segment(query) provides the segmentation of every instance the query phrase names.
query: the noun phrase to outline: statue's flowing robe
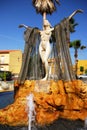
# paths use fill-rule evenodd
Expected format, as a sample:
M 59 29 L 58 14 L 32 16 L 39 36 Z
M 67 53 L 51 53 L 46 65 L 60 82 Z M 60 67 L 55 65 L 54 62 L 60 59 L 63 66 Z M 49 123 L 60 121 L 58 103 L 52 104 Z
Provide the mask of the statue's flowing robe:
M 24 34 L 25 44 L 23 56 L 22 60 L 22 64 L 18 79 L 18 83 L 20 84 L 21 83 L 25 83 L 23 82 L 27 79 L 34 80 L 38 79 L 37 80 L 43 77 L 44 75 L 44 68 L 42 62 L 40 58 L 39 52 L 38 48 L 39 49 L 40 38 L 39 29 L 37 28 L 30 28 L 29 26 L 29 28 L 25 30 Z
M 55 28 L 54 32 L 55 38 L 56 42 L 55 40 L 55 44 L 57 51 L 57 64 L 58 66 L 57 69 L 58 67 L 57 71 L 58 69 L 57 75 L 58 73 L 58 79 L 68 80 L 72 80 L 75 79 L 75 75 L 73 69 L 73 67 L 70 54 L 68 41 L 70 38 L 68 37 L 70 37 L 69 22 L 68 18 L 63 20 L 60 22 L 61 23 L 57 25 L 53 28 Z
M 50 55 L 49 59 L 54 59 L 55 62 L 53 64 L 55 72 L 56 73 L 52 73 L 52 75 L 49 71 L 49 75 L 48 79 L 53 79 L 60 80 L 71 80 L 75 79 L 75 75 L 73 71 L 73 67 L 70 55 L 68 41 L 70 35 L 69 26 L 69 21 L 67 18 L 63 20 L 60 23 L 55 26 L 54 25 L 54 30 L 52 34 L 51 43 L 50 43 L 52 47 L 52 51 Z M 23 56 L 22 66 L 20 72 L 18 80 L 19 83 L 23 83 L 26 79 L 33 80 L 38 80 L 43 78 L 45 74 L 44 67 L 41 61 L 39 53 L 40 36 L 39 29 L 37 28 L 28 28 L 30 29 L 26 29 L 25 33 L 24 31 L 25 42 L 25 46 Z M 49 70 L 50 72 L 50 69 Z

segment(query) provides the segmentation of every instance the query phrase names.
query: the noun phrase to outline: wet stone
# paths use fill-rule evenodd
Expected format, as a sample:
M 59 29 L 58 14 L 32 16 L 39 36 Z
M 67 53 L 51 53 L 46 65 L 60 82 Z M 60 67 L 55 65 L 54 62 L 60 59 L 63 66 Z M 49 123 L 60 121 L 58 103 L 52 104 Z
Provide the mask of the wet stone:
M 49 93 L 50 89 L 50 81 L 45 81 L 37 80 L 36 82 L 34 91 L 37 92 L 42 92 Z

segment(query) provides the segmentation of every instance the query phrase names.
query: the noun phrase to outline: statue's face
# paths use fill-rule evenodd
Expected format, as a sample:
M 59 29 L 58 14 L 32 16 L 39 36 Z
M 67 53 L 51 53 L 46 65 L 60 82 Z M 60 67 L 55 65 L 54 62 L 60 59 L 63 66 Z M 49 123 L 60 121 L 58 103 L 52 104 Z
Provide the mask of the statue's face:
M 50 28 L 50 25 L 44 25 L 44 30 L 46 30 Z

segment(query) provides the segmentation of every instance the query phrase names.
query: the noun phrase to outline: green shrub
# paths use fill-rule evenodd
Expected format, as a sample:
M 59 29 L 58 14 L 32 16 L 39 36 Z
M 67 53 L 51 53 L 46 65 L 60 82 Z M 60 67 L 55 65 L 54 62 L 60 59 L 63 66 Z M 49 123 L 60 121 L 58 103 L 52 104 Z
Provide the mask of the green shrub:
M 11 72 L 9 71 L 0 71 L 0 79 L 6 81 L 7 80 L 11 80 L 12 76 Z

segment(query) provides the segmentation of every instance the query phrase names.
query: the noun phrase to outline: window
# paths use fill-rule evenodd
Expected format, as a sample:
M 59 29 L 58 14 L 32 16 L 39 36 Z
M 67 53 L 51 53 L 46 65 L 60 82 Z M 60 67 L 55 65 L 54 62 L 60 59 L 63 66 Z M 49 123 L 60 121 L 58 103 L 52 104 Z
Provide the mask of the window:
M 5 60 L 5 56 L 2 55 L 0 61 L 1 64 L 4 64 Z
M 4 69 L 4 67 L 0 67 L 0 70 L 3 71 Z

